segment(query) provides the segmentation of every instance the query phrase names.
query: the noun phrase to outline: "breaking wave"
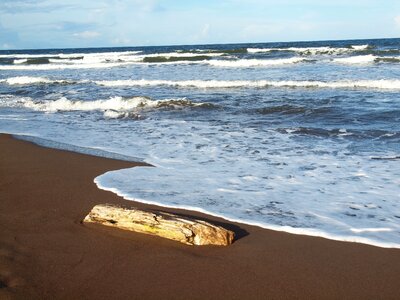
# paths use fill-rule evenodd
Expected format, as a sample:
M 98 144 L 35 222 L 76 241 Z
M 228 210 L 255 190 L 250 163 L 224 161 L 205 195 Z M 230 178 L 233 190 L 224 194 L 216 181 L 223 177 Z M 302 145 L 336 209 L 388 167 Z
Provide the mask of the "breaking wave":
M 376 62 L 380 63 L 378 62 L 391 63 L 400 63 L 400 56 L 396 56 L 398 57 L 379 57 L 375 59 L 375 63 Z
M 372 54 L 368 54 L 368 55 L 355 56 L 340 58 L 333 59 L 334 62 L 345 64 L 362 64 L 381 63 L 399 63 L 400 61 L 400 56 L 376 56 Z
M 353 50 L 355 49 L 345 48 L 344 48 L 322 47 L 290 47 L 286 48 L 247 48 L 248 53 L 255 53 L 276 52 L 293 52 L 298 53 L 302 55 L 307 55 L 328 54 L 343 54 L 351 52 L 355 51 Z
M 400 80 L 396 79 L 367 80 L 347 81 L 334 81 L 330 82 L 320 81 L 295 81 L 291 80 L 283 81 L 257 80 L 205 80 L 185 80 L 181 81 L 163 80 L 148 80 L 144 79 L 134 80 L 104 80 L 100 81 L 80 80 L 53 79 L 42 77 L 18 76 L 20 77 L 12 77 L 4 79 L 0 79 L 0 83 L 5 83 L 11 85 L 55 84 L 63 84 L 92 83 L 102 86 L 110 87 L 129 86 L 136 86 L 140 87 L 153 86 L 167 86 L 181 88 L 199 88 L 203 89 L 212 88 L 267 88 L 271 87 L 298 88 L 334 88 L 332 89 L 346 88 L 355 89 L 362 88 L 396 90 L 400 89 Z
M 306 59 L 298 57 L 292 57 L 294 58 L 271 59 L 267 60 L 255 59 L 249 59 L 227 60 L 216 60 L 208 61 L 207 63 L 213 66 L 218 67 L 225 67 L 230 68 L 234 67 L 241 68 L 239 67 L 245 68 L 249 67 L 268 66 L 277 66 L 294 64 L 307 61 Z
M 350 53 L 357 51 L 361 51 L 365 50 L 370 49 L 370 46 L 366 44 L 367 45 L 352 45 L 349 47 L 328 47 L 330 46 L 322 47 L 299 47 L 277 48 L 247 48 L 247 53 L 255 53 L 276 52 L 293 52 L 298 53 L 302 55 L 334 55 Z
M 361 50 L 365 50 L 371 48 L 368 44 L 364 44 L 366 45 L 352 45 L 351 48 L 359 51 Z
M 243 54 L 248 53 L 247 48 L 235 48 L 231 49 L 223 49 L 219 50 L 213 49 L 200 49 L 190 50 L 186 52 L 188 53 L 204 53 L 217 55 L 236 54 Z M 178 49 L 178 53 L 184 53 L 187 51 L 179 51 Z
M 192 80 L 180 81 L 158 80 L 143 80 L 126 80 L 104 81 L 96 81 L 95 83 L 99 85 L 111 87 L 122 86 L 166 86 L 188 88 L 258 88 L 277 87 L 300 88 L 362 88 L 385 89 L 400 89 L 400 80 L 394 79 L 370 80 L 348 81 L 336 81 L 332 82 L 316 81 L 276 81 L 260 80 L 256 81 L 242 80 L 222 81 L 214 80 Z
M 74 69 L 92 69 L 121 67 L 130 65 L 151 64 L 206 64 L 214 67 L 233 68 L 265 67 L 274 66 L 282 66 L 294 64 L 302 62 L 314 62 L 318 61 L 327 62 L 332 61 L 344 64 L 364 64 L 378 62 L 396 63 L 400 61 L 399 57 L 388 57 L 388 53 L 381 51 L 391 51 L 389 50 L 376 50 L 367 45 L 355 45 L 351 46 L 338 48 L 332 47 L 299 47 L 277 48 L 242 48 L 222 50 L 192 50 L 168 52 L 151 53 L 145 54 L 140 51 L 106 52 L 97 53 L 43 54 L 12 54 L 0 55 L 0 70 L 51 70 Z M 262 53 L 268 53 L 271 52 L 291 52 L 294 57 L 272 58 L 267 59 L 253 58 L 251 54 Z M 353 55 L 353 52 L 360 55 L 347 57 L 317 58 L 313 59 L 305 57 L 315 55 Z M 244 57 L 240 54 L 249 54 Z
M 125 66 L 132 63 L 126 62 L 120 62 L 118 63 L 93 63 L 71 64 L 67 64 L 63 63 L 55 64 L 51 63 L 45 64 L 32 64 L 24 65 L 26 64 L 10 65 L 0 65 L 0 70 L 49 70 L 72 69 L 90 69 L 107 68 Z
M 17 77 L 13 77 L 5 79 L 0 79 L 0 83 L 6 83 L 10 85 L 22 85 L 41 84 L 72 84 L 76 83 L 76 81 L 66 80 L 56 80 L 50 79 L 43 77 L 37 77 L 23 76 L 19 76 Z
M 136 55 L 142 51 L 126 51 L 124 52 L 115 52 L 93 53 L 51 54 L 26 54 L 0 55 L 0 58 L 8 62 L 13 61 L 12 65 L 9 63 L 0 65 L 0 70 L 46 70 L 69 69 L 101 68 L 108 67 L 118 67 L 136 62 L 141 59 Z
M 355 56 L 340 58 L 333 59 L 334 62 L 346 64 L 365 64 L 374 63 L 378 57 L 374 55 L 370 54 L 369 55 L 365 55 Z
M 210 103 L 194 102 L 185 98 L 154 100 L 148 97 L 139 96 L 130 98 L 114 97 L 104 100 L 87 101 L 75 100 L 70 100 L 64 97 L 56 100 L 48 100 L 40 101 L 29 98 L 2 97 L 0 105 L 4 107 L 15 107 L 26 108 L 47 113 L 51 113 L 73 111 L 102 111 L 105 118 L 128 118 L 141 119 L 139 112 L 146 109 L 160 109 L 164 108 L 171 109 L 178 109 L 188 107 L 211 108 L 215 106 Z
M 145 63 L 159 63 L 172 62 L 189 61 L 187 62 L 196 61 L 202 61 L 211 59 L 213 57 L 206 55 L 195 55 L 191 56 L 148 56 L 144 57 L 142 61 Z
M 4 55 L 0 55 L 0 70 L 46 70 L 69 69 L 102 68 L 117 67 L 133 64 L 150 63 L 168 63 L 191 62 L 201 61 L 224 55 L 224 53 L 201 53 L 203 54 L 174 52 L 140 55 L 141 51 L 128 51 L 124 52 L 115 52 L 93 53 L 86 54 L 84 53 L 62 54 L 46 54 L 40 55 L 26 54 Z
M 63 53 L 55 54 L 6 54 L 0 55 L 0 58 L 23 59 L 34 59 L 38 58 L 59 59 L 72 59 L 70 60 L 77 59 L 97 59 L 112 58 L 136 55 L 142 52 L 140 51 L 122 51 L 120 52 L 109 52 L 87 53 L 75 53 L 67 54 Z

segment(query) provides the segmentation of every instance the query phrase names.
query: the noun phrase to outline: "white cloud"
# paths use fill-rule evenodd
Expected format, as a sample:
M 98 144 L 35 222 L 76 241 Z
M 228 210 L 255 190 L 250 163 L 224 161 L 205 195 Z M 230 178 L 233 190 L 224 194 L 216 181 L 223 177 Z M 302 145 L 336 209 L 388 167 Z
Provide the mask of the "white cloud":
M 73 36 L 79 38 L 92 39 L 100 36 L 101 34 L 99 32 L 93 31 L 84 31 L 82 32 L 74 33 Z

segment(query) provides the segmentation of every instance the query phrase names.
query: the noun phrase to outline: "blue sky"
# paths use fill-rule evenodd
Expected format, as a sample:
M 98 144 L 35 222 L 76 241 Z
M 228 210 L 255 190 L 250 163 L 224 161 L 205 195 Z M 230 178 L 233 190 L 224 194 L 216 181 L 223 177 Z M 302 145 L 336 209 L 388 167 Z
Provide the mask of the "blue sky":
M 400 0 L 338 0 L 334 1 L 308 0 L 242 0 L 169 0 L 52 0 L 0 0 L 0 49 L 62 48 L 69 47 L 135 46 L 158 45 L 226 43 L 345 39 L 400 37 Z

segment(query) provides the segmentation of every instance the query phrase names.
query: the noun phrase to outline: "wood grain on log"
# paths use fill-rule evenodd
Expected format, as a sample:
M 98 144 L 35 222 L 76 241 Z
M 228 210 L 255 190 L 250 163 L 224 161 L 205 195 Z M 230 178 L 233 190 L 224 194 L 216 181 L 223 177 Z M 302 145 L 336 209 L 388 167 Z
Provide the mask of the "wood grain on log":
M 192 245 L 217 245 L 226 246 L 231 244 L 234 239 L 234 232 L 201 220 L 193 219 L 179 216 L 163 212 L 146 211 L 133 208 L 128 209 L 113 205 L 105 204 L 101 204 L 95 206 L 85 218 L 83 222 L 97 223 L 122 229 L 148 234 L 154 235 L 178 241 L 185 244 Z

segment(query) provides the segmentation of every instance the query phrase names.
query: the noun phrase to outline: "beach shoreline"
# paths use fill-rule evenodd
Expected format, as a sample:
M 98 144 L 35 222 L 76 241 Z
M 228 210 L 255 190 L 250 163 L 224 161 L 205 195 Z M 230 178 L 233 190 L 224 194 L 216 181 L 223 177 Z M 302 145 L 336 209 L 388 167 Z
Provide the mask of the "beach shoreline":
M 0 135 L 1 154 L 0 159 L 0 237 L 0 298 L 21 299 L 72 299 L 76 298 L 93 299 L 150 299 L 162 297 L 166 299 L 293 299 L 398 299 L 400 295 L 397 284 L 400 276 L 400 250 L 380 248 L 363 244 L 334 241 L 316 237 L 296 235 L 268 230 L 253 226 L 231 222 L 197 212 L 171 209 L 125 200 L 112 193 L 98 189 L 93 179 L 107 171 L 135 166 L 144 164 L 108 159 L 41 147 L 28 142 L 15 139 L 8 135 Z M 148 209 L 156 209 L 203 218 L 234 230 L 239 235 L 234 244 L 228 247 L 192 247 L 156 237 L 93 225 L 84 225 L 80 222 L 93 206 L 102 202 Z

